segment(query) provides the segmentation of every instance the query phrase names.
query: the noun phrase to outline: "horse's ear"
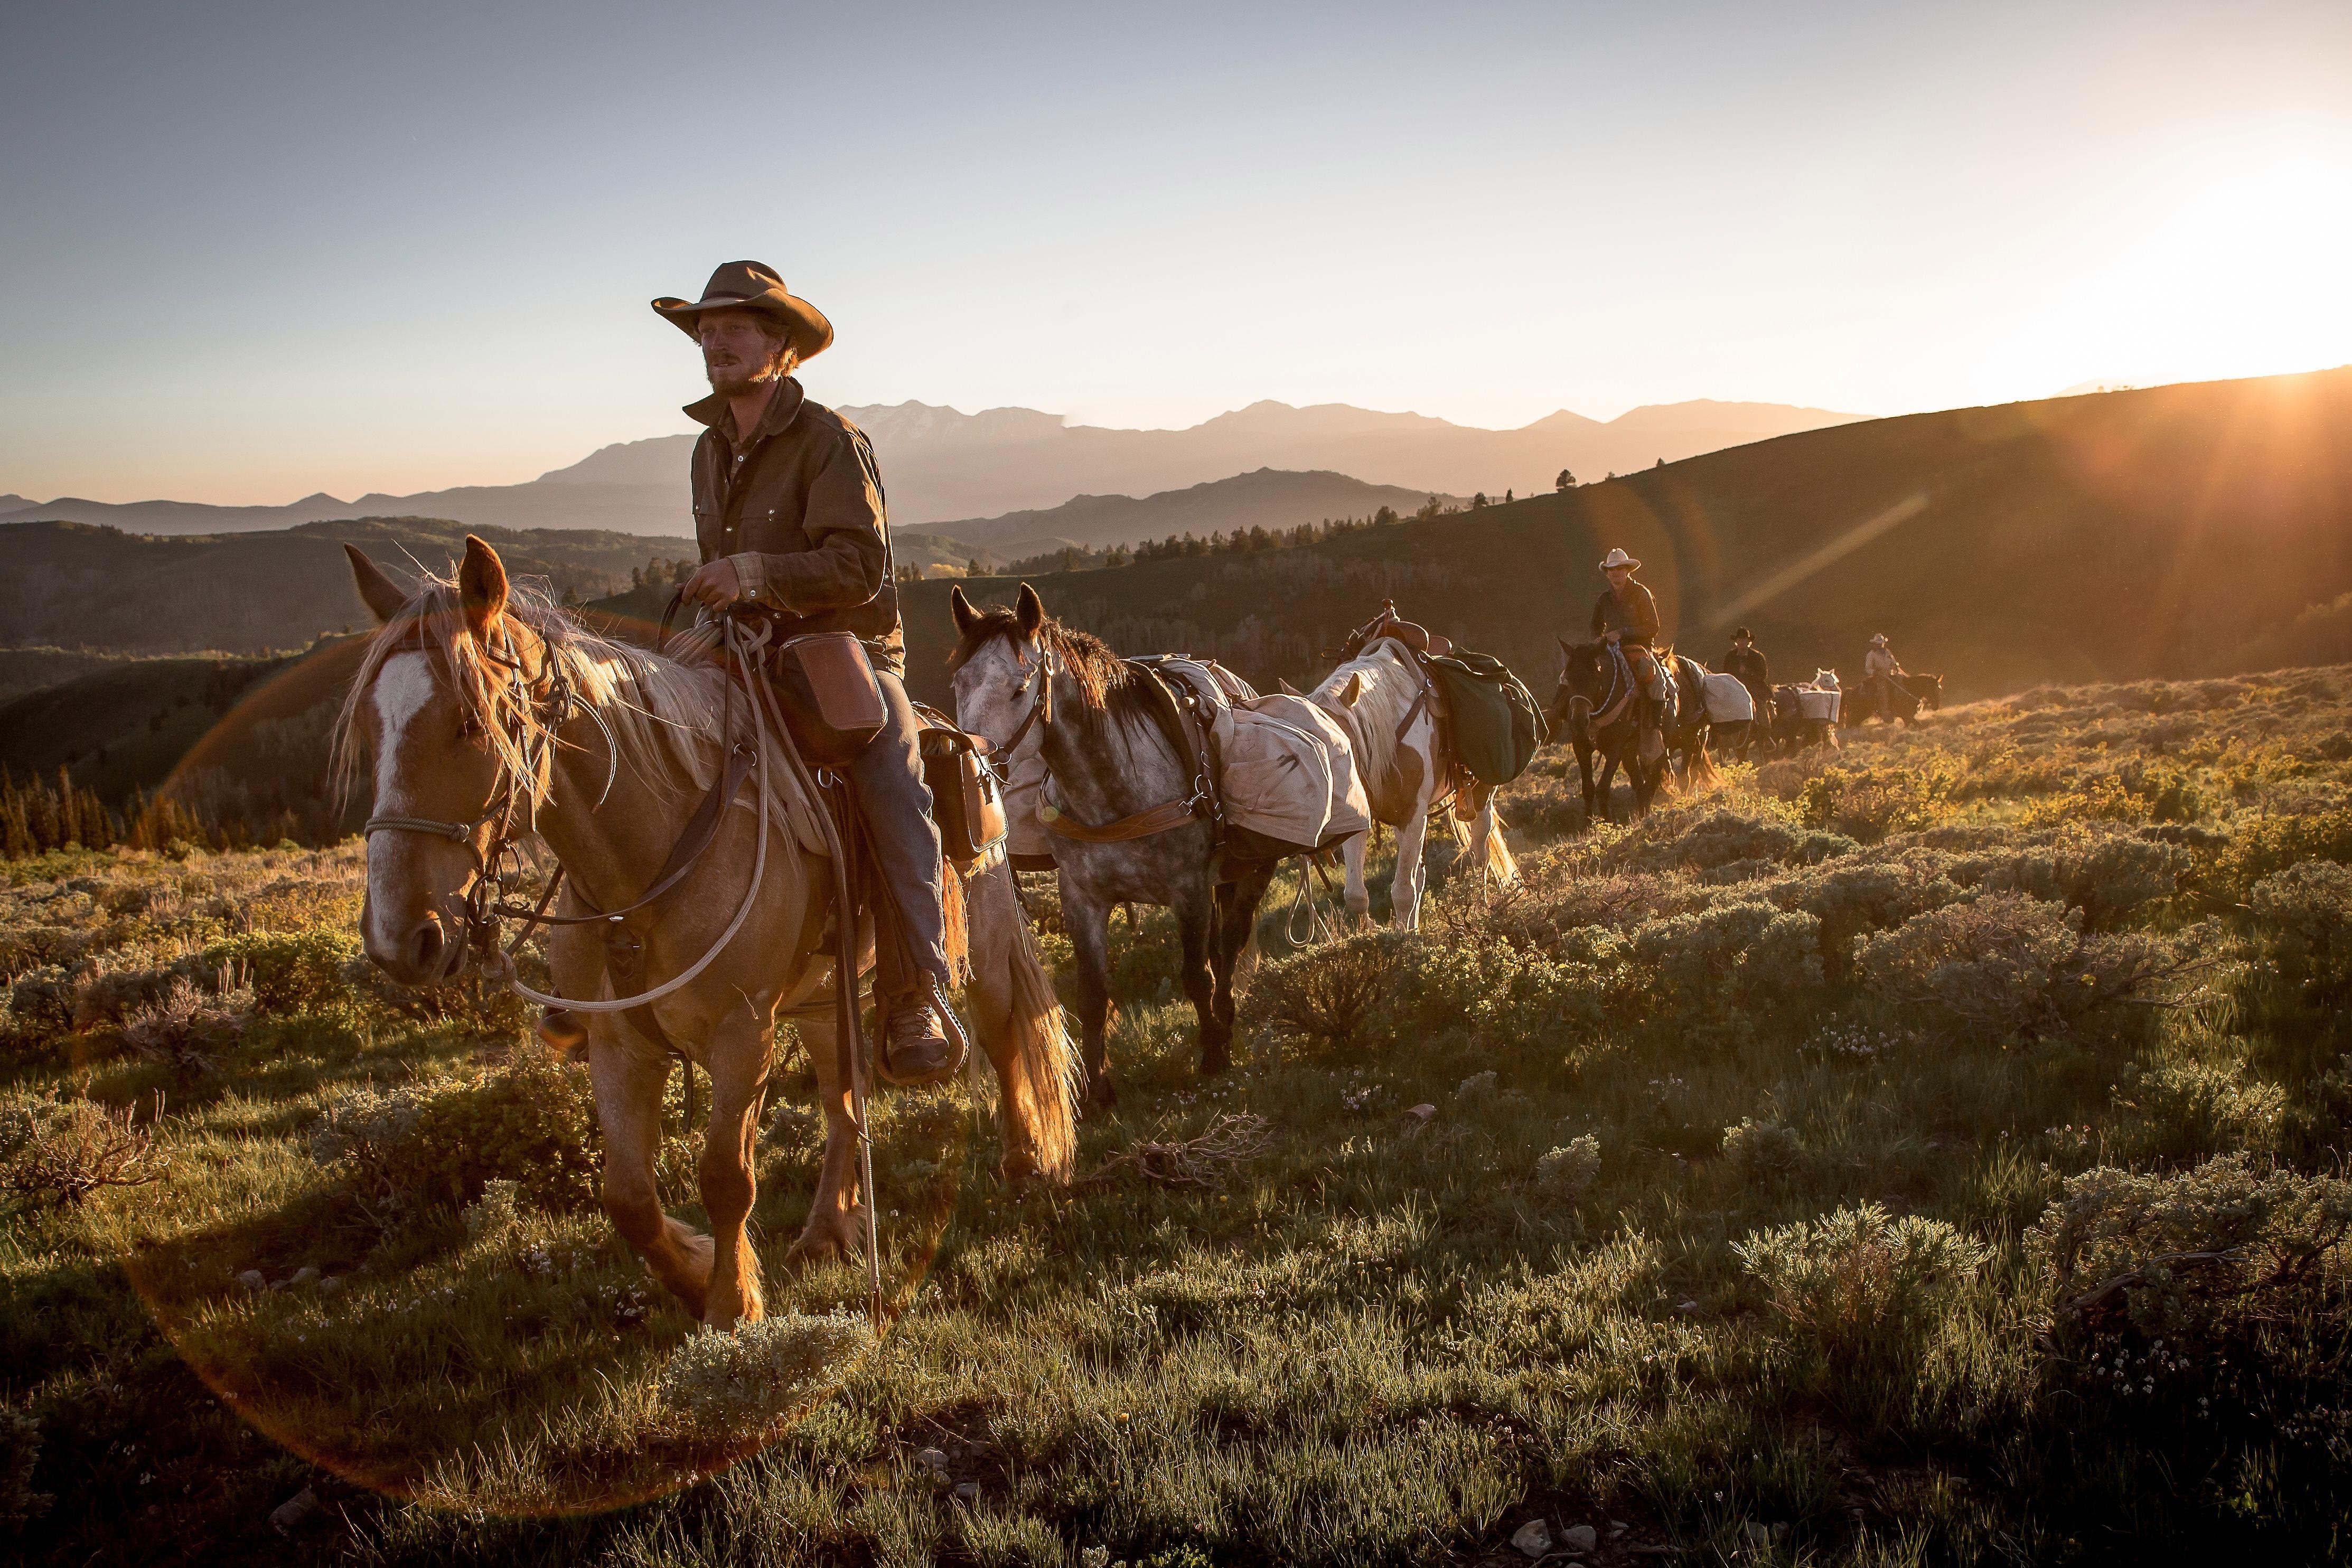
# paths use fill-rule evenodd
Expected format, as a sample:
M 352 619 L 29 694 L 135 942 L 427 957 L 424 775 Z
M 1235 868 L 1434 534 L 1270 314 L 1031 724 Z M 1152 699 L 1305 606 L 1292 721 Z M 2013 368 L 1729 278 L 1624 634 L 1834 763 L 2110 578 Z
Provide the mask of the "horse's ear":
M 980 618 L 979 614 L 964 594 L 961 584 L 950 587 L 950 610 L 960 636 L 969 637 Z
M 1285 679 L 1278 677 L 1276 682 L 1280 694 L 1295 696 L 1303 695 Z
M 1357 704 L 1364 690 L 1364 678 L 1361 671 L 1351 673 L 1349 680 L 1339 695 L 1340 702 L 1345 706 L 1351 707 Z
M 1024 581 L 1019 591 L 1015 609 L 1017 624 L 1024 640 L 1034 640 L 1042 628 L 1045 616 L 1041 599 L 1032 586 Z
M 409 594 L 355 545 L 346 542 L 343 546 L 352 570 L 356 587 L 365 606 L 380 624 L 389 622 L 406 603 Z
M 1573 654 L 1575 646 L 1568 638 L 1556 636 L 1557 641 L 1564 655 Z
M 509 583 L 504 565 L 493 548 L 478 537 L 467 534 L 466 554 L 457 577 L 464 616 L 470 631 L 478 637 L 483 635 L 505 611 L 509 598 Z

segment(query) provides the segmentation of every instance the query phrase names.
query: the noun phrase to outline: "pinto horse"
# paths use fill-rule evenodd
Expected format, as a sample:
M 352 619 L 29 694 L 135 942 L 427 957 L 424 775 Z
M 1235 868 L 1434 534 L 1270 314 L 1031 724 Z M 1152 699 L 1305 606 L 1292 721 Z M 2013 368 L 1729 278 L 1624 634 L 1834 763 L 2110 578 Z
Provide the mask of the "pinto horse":
M 1203 777 L 1204 759 L 1184 756 L 1165 722 L 1172 719 L 1156 676 L 1122 659 L 1097 638 L 1051 621 L 1034 588 L 1024 583 L 1013 608 L 976 609 L 956 586 L 950 601 L 961 642 L 950 659 L 957 723 L 986 739 L 1009 769 L 1034 745 L 1048 768 L 1052 799 L 1045 816 L 1077 967 L 1087 1105 L 1107 1108 L 1117 1100 L 1107 1061 L 1109 912 L 1122 902 L 1170 907 L 1181 941 L 1180 977 L 1198 1019 L 1201 1072 L 1214 1074 L 1229 1068 L 1235 1008 L 1231 979 L 1276 862 L 1229 860 L 1219 851 L 1205 806 L 1213 783 Z
M 1374 819 L 1397 830 L 1398 860 L 1391 882 L 1391 924 L 1398 930 L 1415 931 L 1425 881 L 1423 852 L 1429 816 L 1442 802 L 1454 767 L 1442 738 L 1428 679 L 1407 645 L 1396 637 L 1380 635 L 1358 648 L 1307 696 L 1334 716 L 1349 737 Z M 1490 788 L 1462 794 L 1447 818 L 1459 842 L 1467 846 L 1465 865 L 1481 867 L 1504 887 L 1517 880 L 1517 867 L 1506 842 Z M 1345 903 L 1356 925 L 1369 924 L 1370 902 L 1365 873 L 1370 834 L 1358 834 L 1341 846 L 1346 871 Z
M 1547 716 L 1555 733 L 1567 732 L 1578 757 L 1586 821 L 1605 820 L 1616 770 L 1622 764 L 1633 789 L 1635 815 L 1646 814 L 1666 769 L 1666 756 L 1646 763 L 1639 755 L 1638 690 L 1624 659 L 1603 642 L 1573 643 L 1559 639 L 1565 660 L 1554 702 Z M 1592 758 L 1598 751 L 1604 764 L 1596 779 Z
M 396 982 L 446 982 L 474 959 L 472 921 L 506 844 L 528 832 L 545 843 L 566 874 L 560 916 L 613 911 L 639 944 L 651 1025 L 711 1080 L 710 1104 L 698 1174 L 710 1235 L 665 1213 L 654 1177 L 670 1055 L 618 1001 L 602 922 L 556 926 L 548 949 L 555 992 L 586 1011 L 589 1063 L 604 1147 L 602 1202 L 616 1228 L 696 1317 L 720 1329 L 763 1315 L 759 1261 L 746 1229 L 755 1194 L 752 1157 L 779 1013 L 793 1017 L 809 1049 L 828 1133 L 816 1195 L 788 1265 L 864 1248 L 852 1085 L 843 1074 L 828 995 L 835 960 L 820 950 L 832 883 L 821 823 L 778 734 L 753 728 L 763 745 L 744 737 L 748 703 L 716 664 L 684 664 L 588 633 L 538 591 L 511 585 L 495 549 L 471 536 L 455 581 L 428 578 L 412 593 L 347 546 L 360 595 L 379 622 L 342 710 L 337 746 L 347 768 L 363 746 L 374 758 L 362 933 L 367 955 Z M 1004 1087 L 1005 1171 L 1066 1180 L 1074 1150 L 1067 1040 L 1002 869 L 1003 888 L 978 887 L 971 906 L 985 916 L 984 969 L 973 975 L 986 1049 Z M 674 881 L 661 873 L 714 783 L 737 781 L 706 847 Z

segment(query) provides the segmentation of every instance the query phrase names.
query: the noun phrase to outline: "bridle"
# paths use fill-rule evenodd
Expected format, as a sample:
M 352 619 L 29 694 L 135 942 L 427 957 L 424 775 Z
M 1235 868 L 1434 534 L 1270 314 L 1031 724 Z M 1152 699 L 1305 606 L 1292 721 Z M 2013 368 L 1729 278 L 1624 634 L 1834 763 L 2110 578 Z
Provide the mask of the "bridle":
M 1024 676 L 1013 695 L 1024 695 L 1033 685 L 1039 688 L 1025 716 L 1004 744 L 982 754 L 982 762 L 1003 789 L 1011 790 L 1013 758 L 1037 724 L 1052 725 L 1053 683 L 1062 667 L 1049 643 L 1040 640 L 1038 659 L 1034 663 L 1015 643 L 1013 654 Z
M 448 839 L 466 847 L 475 859 L 474 876 L 463 894 L 434 895 L 441 915 L 457 924 L 464 939 L 453 945 L 456 966 L 442 978 L 453 978 L 470 962 L 496 947 L 498 916 L 532 913 L 505 903 L 506 894 L 520 882 L 525 868 L 516 842 L 516 818 L 520 812 L 524 832 L 535 832 L 538 791 L 530 782 L 551 777 L 557 732 L 575 716 L 585 712 L 605 735 L 609 767 L 598 804 L 608 795 L 617 773 L 617 746 L 602 716 L 582 702 L 551 650 L 543 654 L 536 679 L 528 673 L 510 630 L 501 626 L 497 644 L 482 640 L 483 656 L 508 672 L 509 711 L 514 715 L 504 736 L 520 765 L 502 761 L 498 779 L 481 813 L 469 823 L 390 814 L 371 815 L 362 826 L 363 841 L 382 831 L 403 831 Z M 467 719 L 469 733 L 484 725 L 478 709 Z M 560 870 L 541 904 L 551 902 Z
M 1097 843 L 1128 841 L 1171 831 L 1206 816 L 1220 833 L 1222 820 L 1205 754 L 1196 758 L 1192 794 L 1184 800 L 1163 802 L 1099 826 L 1082 823 L 1062 812 L 1049 799 L 1040 809 L 1039 820 L 1048 832 L 1061 838 Z M 982 754 L 982 761 L 1003 789 L 1011 792 L 1013 758 L 1032 730 L 1041 722 L 1050 727 L 1053 719 L 1053 683 L 1065 666 L 1050 642 L 1040 636 L 1038 658 L 1034 664 L 1015 642 L 1015 658 L 1024 675 L 1014 695 L 1025 694 L 1034 684 L 1039 688 L 1027 712 L 1004 745 Z

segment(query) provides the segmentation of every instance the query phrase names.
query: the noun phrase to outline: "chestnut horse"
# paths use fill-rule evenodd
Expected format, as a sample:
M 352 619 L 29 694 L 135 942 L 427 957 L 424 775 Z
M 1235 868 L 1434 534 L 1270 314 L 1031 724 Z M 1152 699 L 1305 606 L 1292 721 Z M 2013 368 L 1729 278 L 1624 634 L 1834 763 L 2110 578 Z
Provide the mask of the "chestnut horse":
M 363 745 L 374 757 L 363 935 L 368 956 L 396 981 L 444 982 L 471 961 L 467 911 L 478 908 L 487 868 L 509 836 L 535 833 L 566 873 L 560 914 L 624 909 L 650 886 L 746 728 L 748 705 L 715 664 L 685 664 L 586 632 L 539 592 L 511 584 L 495 549 L 471 536 L 455 581 L 428 578 L 412 593 L 347 546 L 359 592 L 379 622 L 343 708 L 338 747 L 348 768 Z M 654 1273 L 706 1324 L 722 1328 L 762 1315 L 759 1263 L 746 1230 L 754 1196 L 752 1156 L 779 1013 L 791 1014 L 808 1046 L 828 1131 L 817 1191 L 788 1264 L 864 1247 L 851 1086 L 840 1073 L 829 991 L 834 962 L 819 951 L 832 884 L 823 828 L 778 736 L 770 735 L 747 784 L 683 879 L 626 921 L 643 946 L 642 978 L 658 1030 L 710 1078 L 711 1100 L 698 1174 L 709 1236 L 665 1213 L 654 1176 L 670 1056 L 620 1010 L 588 1011 L 588 1063 L 604 1143 L 604 1207 Z M 1006 1174 L 1067 1178 L 1073 1149 L 1069 1047 L 1003 868 L 971 900 L 983 922 L 971 996 L 985 1045 L 1002 1082 Z M 608 1009 L 616 1000 L 600 925 L 557 927 L 548 956 L 557 995 Z

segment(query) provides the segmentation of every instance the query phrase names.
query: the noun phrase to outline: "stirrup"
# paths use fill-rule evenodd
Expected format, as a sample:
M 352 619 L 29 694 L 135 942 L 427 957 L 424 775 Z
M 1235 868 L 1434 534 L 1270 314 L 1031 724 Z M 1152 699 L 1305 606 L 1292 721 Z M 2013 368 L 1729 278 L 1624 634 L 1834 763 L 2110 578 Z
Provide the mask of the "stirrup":
M 937 977 L 926 974 L 923 977 L 929 989 L 931 1003 L 951 1052 L 948 1067 L 935 1079 L 927 1074 L 920 1081 L 899 1078 L 891 1070 L 887 1016 L 879 1020 L 874 1054 L 874 1071 L 885 1082 L 898 1087 L 922 1086 L 952 1079 L 969 1062 L 970 1050 L 967 1033 Z

